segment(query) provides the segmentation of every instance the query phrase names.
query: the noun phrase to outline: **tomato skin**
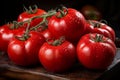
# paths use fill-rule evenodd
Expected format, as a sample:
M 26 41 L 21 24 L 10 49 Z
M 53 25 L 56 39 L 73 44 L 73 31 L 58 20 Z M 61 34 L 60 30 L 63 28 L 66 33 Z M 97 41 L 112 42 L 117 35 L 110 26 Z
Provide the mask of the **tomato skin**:
M 25 12 L 24 12 L 20 14 L 19 13 L 18 20 L 16 21 L 21 22 L 28 20 L 33 17 L 42 15 L 46 13 L 46 11 L 41 9 L 37 9 L 37 12 L 35 13 L 29 14 L 31 13 Z M 32 20 L 30 24 L 30 27 L 34 26 L 41 22 L 43 19 L 41 18 L 37 18 L 33 20 Z M 26 23 L 25 25 L 27 25 Z
M 82 37 L 78 43 L 77 48 L 77 53 L 78 59 L 81 64 L 87 68 L 92 69 L 107 69 L 108 67 L 112 62 L 114 58 L 116 51 L 116 47 L 114 43 L 111 39 L 108 39 L 108 38 L 104 36 L 103 39 L 105 41 L 101 42 L 96 42 L 90 39 L 92 38 L 90 37 L 94 38 L 97 33 L 92 33 L 94 34 L 87 34 Z
M 46 42 L 47 43 L 44 43 L 39 51 L 39 59 L 41 63 L 47 71 L 54 72 L 59 72 L 57 73 L 63 72 L 71 68 L 74 64 L 77 58 L 76 57 L 76 52 L 75 48 L 70 42 L 66 41 L 60 45 L 56 46 L 51 45 Z
M 53 34 L 48 30 L 50 29 L 46 29 L 40 32 L 40 33 L 44 36 L 46 40 L 53 39 L 54 38 Z
M 75 42 L 78 41 L 81 36 L 82 36 L 85 29 L 85 24 L 86 22 L 84 16 L 78 11 L 74 9 L 70 8 L 68 8 L 68 12 L 64 17 L 58 18 L 56 15 L 51 17 L 51 18 L 48 23 L 48 28 L 53 35 L 57 38 L 62 37 L 60 36 L 64 36 L 67 38 L 65 39 L 71 42 Z M 60 12 L 56 13 L 59 14 L 59 13 Z
M 14 35 L 17 35 L 21 33 L 24 33 L 25 28 L 23 27 L 21 27 L 17 29 L 10 29 L 10 26 L 12 26 L 12 24 L 7 25 L 6 23 L 5 25 L 1 26 L 0 29 L 0 51 L 2 51 L 7 52 L 7 48 L 10 40 L 16 36 Z
M 15 38 L 12 39 L 8 46 L 8 55 L 11 61 L 17 65 L 24 66 L 35 65 L 39 63 L 38 54 L 39 49 L 45 41 L 45 39 L 41 34 L 37 32 L 31 31 L 30 34 L 30 36 L 27 40 L 23 41 L 19 40 Z
M 89 33 L 97 33 L 102 34 L 107 37 L 113 40 L 114 42 L 115 40 L 115 31 L 112 29 L 113 28 L 108 25 L 99 21 L 93 20 L 88 20 L 88 23 L 86 25 L 86 31 L 84 32 Z M 97 27 L 97 25 L 98 25 L 98 26 Z

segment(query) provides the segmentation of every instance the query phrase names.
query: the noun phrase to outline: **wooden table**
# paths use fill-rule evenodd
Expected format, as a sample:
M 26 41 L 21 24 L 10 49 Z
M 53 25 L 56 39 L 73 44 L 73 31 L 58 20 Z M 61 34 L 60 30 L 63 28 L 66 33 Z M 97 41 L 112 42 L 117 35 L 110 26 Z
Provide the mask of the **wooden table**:
M 94 80 L 100 78 L 104 74 L 109 71 L 117 64 L 118 64 L 120 60 L 119 61 L 120 57 L 120 48 L 118 48 L 117 51 L 117 53 L 112 64 L 111 64 L 107 70 L 103 71 L 89 70 L 85 68 L 81 65 L 78 63 L 75 64 L 73 68 L 69 71 L 64 73 L 52 73 L 45 70 L 42 66 L 43 65 L 39 65 L 30 67 L 23 67 L 14 65 L 10 60 L 9 60 L 7 55 L 3 53 L 0 53 L 0 80 L 6 80 L 10 79 L 15 80 Z

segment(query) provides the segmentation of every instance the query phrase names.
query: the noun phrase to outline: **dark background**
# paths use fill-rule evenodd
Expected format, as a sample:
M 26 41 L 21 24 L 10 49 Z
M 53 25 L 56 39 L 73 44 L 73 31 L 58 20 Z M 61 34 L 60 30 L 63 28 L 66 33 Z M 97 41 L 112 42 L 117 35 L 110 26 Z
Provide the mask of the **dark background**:
M 120 37 L 120 24 L 119 26 L 120 22 L 119 24 L 120 18 L 120 12 L 119 7 L 120 9 L 120 4 L 119 0 L 3 0 L 3 2 L 0 2 L 0 5 L 2 5 L 0 8 L 1 8 L 0 11 L 1 9 L 0 13 L 3 13 L 0 16 L 0 26 L 10 21 L 16 20 L 18 15 L 23 12 L 23 6 L 29 7 L 28 6 L 36 4 L 38 7 L 43 9 L 46 10 L 54 9 L 57 6 L 61 4 L 65 5 L 66 7 L 70 7 L 80 10 L 81 8 L 82 7 L 87 4 L 93 5 L 100 10 L 103 16 L 103 19 L 107 20 L 108 24 L 114 29 L 116 33 L 116 37 Z

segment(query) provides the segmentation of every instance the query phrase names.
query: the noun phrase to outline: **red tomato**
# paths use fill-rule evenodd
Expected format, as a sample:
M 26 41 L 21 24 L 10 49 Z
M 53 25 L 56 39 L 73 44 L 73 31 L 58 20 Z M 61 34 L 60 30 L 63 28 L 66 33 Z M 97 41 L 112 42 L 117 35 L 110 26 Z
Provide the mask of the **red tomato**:
M 49 30 L 47 25 L 41 25 L 36 31 L 40 32 L 45 38 L 46 40 L 53 39 L 54 39 L 54 37 L 50 31 Z
M 60 16 L 60 12 L 58 10 L 58 13 L 50 18 L 49 22 L 48 23 L 48 28 L 53 35 L 57 38 L 62 37 L 60 36 L 64 36 L 67 38 L 65 39 L 71 42 L 77 42 L 79 39 L 84 33 L 83 33 L 85 29 L 85 25 L 86 21 L 83 15 L 78 11 L 74 9 L 70 8 L 66 9 L 68 10 L 64 9 L 63 11 L 64 15 L 60 17 L 58 16 Z
M 87 34 L 82 37 L 78 43 L 77 48 L 77 54 L 79 62 L 85 67 L 91 69 L 104 69 L 108 68 L 108 67 L 112 62 L 114 58 L 116 51 L 116 47 L 113 41 L 110 39 L 100 34 L 94 33 L 90 33 L 92 34 Z
M 7 52 L 7 48 L 10 40 L 14 37 L 16 36 L 14 35 L 18 35 L 20 33 L 24 33 L 25 29 L 22 25 L 20 28 L 15 29 L 11 29 L 11 27 L 14 25 L 12 24 L 6 24 L 1 27 L 0 28 L 0 51 L 2 51 Z
M 89 33 L 97 33 L 102 34 L 107 37 L 108 37 L 114 41 L 115 41 L 115 31 L 112 29 L 113 28 L 108 25 L 99 21 L 93 20 L 88 20 L 88 23 L 86 25 L 86 31 L 84 32 Z
M 81 10 L 81 12 L 87 20 L 101 20 L 102 18 L 102 14 L 95 6 L 91 5 L 85 5 L 81 8 L 80 12 Z
M 45 38 L 38 32 L 31 31 L 29 35 L 30 37 L 26 40 L 23 41 L 16 38 L 12 39 L 12 42 L 11 40 L 8 46 L 8 55 L 11 61 L 13 61 L 16 65 L 27 66 L 31 65 L 35 65 L 39 63 L 38 54 L 40 48 L 45 41 Z
M 33 17 L 38 16 L 40 16 L 46 13 L 46 11 L 41 9 L 38 9 L 37 7 L 36 12 L 31 12 L 31 13 L 26 11 L 26 12 L 21 13 L 18 17 L 18 22 L 22 22 L 28 20 Z M 37 18 L 33 20 L 32 20 L 30 24 L 30 27 L 34 26 L 40 23 L 43 19 L 41 18 Z M 26 23 L 25 25 L 27 25 Z
M 71 68 L 74 64 L 76 60 L 76 51 L 74 45 L 67 41 L 64 41 L 62 44 L 58 45 L 55 46 L 55 45 L 48 44 L 46 41 L 42 46 L 39 51 L 39 59 L 41 63 L 44 67 L 45 69 L 51 72 L 63 72 Z

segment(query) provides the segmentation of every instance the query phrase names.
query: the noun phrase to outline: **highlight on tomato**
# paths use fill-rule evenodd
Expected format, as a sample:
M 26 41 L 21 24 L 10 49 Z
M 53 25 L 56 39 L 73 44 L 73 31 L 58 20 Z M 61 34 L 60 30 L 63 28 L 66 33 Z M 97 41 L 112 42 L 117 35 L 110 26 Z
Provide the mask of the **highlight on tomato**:
M 80 63 L 85 67 L 89 69 L 105 70 L 106 69 L 110 66 L 116 54 L 116 47 L 114 43 L 111 39 L 108 38 L 103 35 L 96 33 L 90 33 L 92 34 L 87 34 L 82 37 L 79 41 L 77 45 L 77 56 Z
M 83 13 L 81 13 L 75 9 L 71 8 L 68 8 L 62 7 L 62 9 L 58 9 L 57 13 L 51 17 L 48 23 L 48 28 L 50 31 L 56 38 L 60 38 L 61 36 L 65 36 L 66 40 L 70 41 L 71 42 L 77 42 L 79 39 L 84 33 L 85 27 L 86 29 L 85 23 L 86 25 L 86 21 L 83 15 L 81 14 Z
M 115 41 L 115 37 L 116 37 L 114 29 L 110 26 L 108 25 L 106 21 L 104 20 L 99 21 L 93 20 L 87 20 L 86 26 L 86 30 L 85 33 L 97 33 L 102 34 L 107 37 L 113 40 L 114 41 Z M 105 21 L 106 23 L 104 23 Z M 103 21 L 104 21 L 104 22 L 103 23 Z
M 63 39 L 63 37 L 59 38 L 61 39 L 53 40 L 52 41 L 50 40 L 49 42 L 45 42 L 42 46 L 39 51 L 39 58 L 40 62 L 47 71 L 58 73 L 64 72 L 68 70 L 72 67 L 73 67 L 75 63 L 77 58 L 76 55 L 76 50 L 73 44 Z
M 18 37 L 13 38 L 10 42 L 8 46 L 8 51 L 7 49 L 9 59 L 15 64 L 17 65 L 24 66 L 28 66 L 35 65 L 39 64 L 39 61 L 38 56 L 39 50 L 42 45 L 45 41 L 45 39 L 39 32 L 33 31 L 28 32 L 30 33 L 21 34 L 21 38 L 20 36 Z
M 8 45 L 11 39 L 15 37 L 15 36 L 25 32 L 25 27 L 21 25 L 17 25 L 19 24 L 15 21 L 12 22 L 14 23 L 6 24 L 2 25 L 0 28 L 0 51 L 7 52 Z
M 47 13 L 46 11 L 37 7 L 37 5 L 33 5 L 35 6 L 29 6 L 29 9 L 28 9 L 25 7 L 24 6 L 25 11 L 19 14 L 17 21 L 20 22 L 26 21 L 31 19 L 29 18 L 37 17 L 30 22 L 30 27 L 35 26 L 40 23 L 43 19 L 44 18 L 40 18 L 40 16 Z M 27 24 L 28 23 L 24 24 L 27 25 Z

